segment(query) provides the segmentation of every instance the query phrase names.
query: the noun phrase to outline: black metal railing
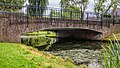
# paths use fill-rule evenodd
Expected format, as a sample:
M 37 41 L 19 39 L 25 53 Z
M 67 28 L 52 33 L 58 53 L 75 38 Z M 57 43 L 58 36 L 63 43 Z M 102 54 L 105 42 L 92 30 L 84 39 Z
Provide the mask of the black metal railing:
M 32 21 L 36 20 L 36 22 L 42 22 L 44 21 L 45 23 L 45 19 L 48 23 L 47 19 L 48 20 L 51 22 L 55 22 L 56 20 L 63 22 L 76 23 L 76 22 L 79 23 L 87 24 L 87 26 L 90 24 L 94 23 L 95 24 L 101 26 L 101 28 L 104 26 L 110 27 L 110 24 L 113 23 L 113 26 L 116 22 L 120 23 L 120 16 L 115 16 L 109 15 L 105 14 L 107 15 L 101 14 L 97 14 L 93 12 L 85 12 L 83 15 L 83 17 L 80 16 L 82 15 L 80 11 L 76 10 L 72 10 L 64 9 L 61 10 L 61 8 L 46 7 L 42 7 L 40 6 L 36 7 L 36 5 L 26 5 L 24 6 L 15 4 L 1 3 L 0 1 L 0 14 L 2 14 L 7 17 L 7 16 L 10 17 L 11 21 L 11 23 L 13 23 L 17 21 L 18 22 L 23 23 L 27 22 L 25 23 L 34 22 Z M 37 7 L 37 11 L 36 9 Z M 17 18 L 19 19 L 16 19 Z

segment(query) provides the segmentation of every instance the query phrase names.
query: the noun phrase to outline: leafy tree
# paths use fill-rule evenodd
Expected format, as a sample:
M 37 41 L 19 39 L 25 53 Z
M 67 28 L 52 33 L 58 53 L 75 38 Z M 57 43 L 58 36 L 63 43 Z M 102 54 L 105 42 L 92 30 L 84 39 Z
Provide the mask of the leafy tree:
M 0 0 L 0 11 L 13 11 L 11 12 L 16 11 L 17 11 L 21 9 L 23 4 L 24 4 L 26 0 L 16 0 L 18 1 L 14 0 Z
M 89 0 L 62 0 L 61 5 L 63 5 L 63 8 L 67 9 L 66 8 L 71 10 L 75 10 L 76 12 L 76 10 L 81 12 L 81 19 L 85 18 L 84 17 L 84 13 L 86 9 L 88 4 L 89 4 Z
M 95 3 L 94 10 L 96 13 L 101 13 L 106 14 L 112 7 L 113 11 L 113 13 L 114 15 L 117 9 L 119 5 L 120 7 L 120 0 L 94 0 Z M 109 3 L 108 4 L 108 2 L 109 2 Z
M 112 6 L 113 10 L 113 15 L 116 15 L 116 11 L 118 7 L 119 5 L 120 7 L 120 0 L 111 0 L 111 3 L 109 5 L 107 11 L 106 9 L 106 13 Z
M 0 0 L 0 11 L 8 11 L 15 12 L 22 9 L 23 7 L 23 5 L 27 7 L 28 12 L 29 16 L 30 14 L 33 15 L 37 15 L 35 14 L 39 15 L 37 14 L 42 15 L 44 13 L 45 9 L 46 8 L 48 4 L 48 0 L 4 0 Z M 29 2 L 29 5 L 25 5 L 23 4 L 27 1 Z
M 111 3 L 107 4 L 109 6 L 106 6 L 107 8 L 105 12 L 106 14 L 108 10 L 109 11 L 112 7 L 114 11 L 115 10 L 116 10 L 119 5 L 120 7 L 120 0 L 107 0 Z
M 48 0 L 29 0 L 30 5 L 29 6 L 28 8 L 29 14 L 35 15 L 39 15 L 42 16 L 44 12 L 45 11 L 48 4 L 49 4 Z
M 94 11 L 96 14 L 98 18 L 99 16 L 100 15 L 98 14 L 103 13 L 105 7 L 104 2 L 105 4 L 106 0 L 94 0 L 95 5 L 94 6 Z

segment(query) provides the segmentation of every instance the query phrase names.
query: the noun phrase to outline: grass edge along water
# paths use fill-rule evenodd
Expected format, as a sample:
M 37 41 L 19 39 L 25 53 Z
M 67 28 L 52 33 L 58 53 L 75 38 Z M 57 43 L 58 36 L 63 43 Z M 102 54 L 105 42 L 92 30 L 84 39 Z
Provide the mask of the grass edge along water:
M 43 51 L 39 51 L 36 49 L 30 46 L 22 45 L 24 44 L 9 43 L 0 43 L 0 68 L 59 68 L 57 67 L 62 68 L 78 68 L 78 67 L 69 61 L 68 60 L 64 60 L 58 57 L 54 56 L 50 54 L 48 54 Z M 82 68 L 84 67 L 79 67 Z

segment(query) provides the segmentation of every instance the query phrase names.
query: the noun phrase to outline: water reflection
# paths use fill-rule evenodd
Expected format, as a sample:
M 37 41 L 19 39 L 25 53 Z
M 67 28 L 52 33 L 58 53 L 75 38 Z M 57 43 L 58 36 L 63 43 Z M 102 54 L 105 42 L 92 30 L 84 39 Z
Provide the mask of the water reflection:
M 102 67 L 100 62 L 96 62 L 96 60 L 91 61 L 88 65 L 88 68 L 101 68 Z

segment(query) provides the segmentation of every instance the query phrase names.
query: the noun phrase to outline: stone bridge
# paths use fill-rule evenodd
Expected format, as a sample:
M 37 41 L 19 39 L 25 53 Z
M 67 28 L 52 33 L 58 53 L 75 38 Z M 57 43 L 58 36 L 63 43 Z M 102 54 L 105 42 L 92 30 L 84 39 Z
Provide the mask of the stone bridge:
M 74 38 L 91 39 L 96 40 L 101 39 L 108 36 L 109 35 L 113 32 L 120 32 L 120 25 L 118 24 L 112 24 L 112 21 L 109 21 L 107 24 L 106 22 L 101 20 L 101 21 L 86 20 L 74 19 L 55 18 L 43 17 L 31 16 L 27 16 L 23 14 L 19 13 L 1 13 L 0 16 L 0 41 L 7 42 L 20 42 L 21 40 L 20 36 L 22 35 L 20 34 L 23 34 L 27 32 L 33 32 L 41 30 L 51 31 L 55 32 L 58 38 L 63 38 L 70 37 Z

